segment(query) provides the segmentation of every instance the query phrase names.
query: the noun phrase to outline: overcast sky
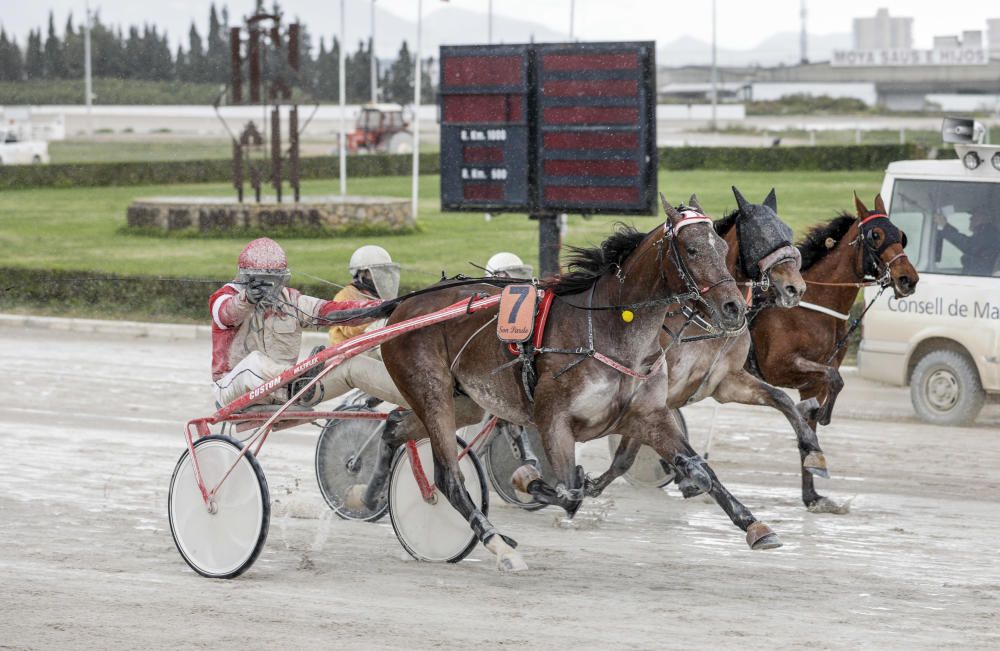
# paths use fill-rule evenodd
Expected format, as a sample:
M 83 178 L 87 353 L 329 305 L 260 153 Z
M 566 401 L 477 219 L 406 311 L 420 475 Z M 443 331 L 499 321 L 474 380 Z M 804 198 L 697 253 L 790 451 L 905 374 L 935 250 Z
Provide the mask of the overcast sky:
M 711 35 L 711 1 L 705 0 L 576 0 L 576 36 L 583 40 L 656 40 L 664 43 L 686 34 L 709 42 Z M 892 15 L 913 16 L 916 47 L 931 47 L 933 35 L 959 33 L 964 29 L 985 29 L 985 18 L 1000 17 L 1000 3 L 995 0 L 898 0 L 878 2 L 867 0 L 808 0 L 808 31 L 819 34 L 851 31 L 851 18 L 873 15 L 880 4 L 890 6 Z M 731 49 L 749 49 L 774 32 L 799 31 L 799 0 L 717 0 L 719 46 Z M 192 18 L 203 35 L 210 3 L 206 0 L 90 0 L 91 8 L 99 8 L 104 21 L 114 24 L 139 24 L 147 21 L 167 29 L 174 44 L 185 38 Z M 70 10 L 78 17 L 83 15 L 84 0 L 0 0 L 0 24 L 23 45 L 28 30 L 45 24 L 49 10 L 54 11 L 60 33 Z M 569 30 L 570 0 L 492 0 L 495 14 L 536 21 L 562 33 Z M 283 9 L 308 23 L 313 33 L 332 34 L 338 30 L 338 0 L 282 0 Z M 478 13 L 480 20 L 469 20 L 468 43 L 485 38 L 486 11 L 490 0 L 423 0 L 425 20 L 432 20 L 435 12 L 465 10 Z M 348 21 L 348 43 L 368 33 L 368 0 L 344 0 L 356 18 Z M 377 0 L 377 7 L 408 20 L 415 20 L 417 0 Z M 249 11 L 253 0 L 229 0 L 228 4 L 233 17 Z

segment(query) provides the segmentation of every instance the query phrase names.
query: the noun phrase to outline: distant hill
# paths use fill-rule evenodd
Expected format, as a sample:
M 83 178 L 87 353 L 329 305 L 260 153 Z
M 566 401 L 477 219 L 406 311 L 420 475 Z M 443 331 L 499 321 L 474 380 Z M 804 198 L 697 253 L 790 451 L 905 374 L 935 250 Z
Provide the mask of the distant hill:
M 754 65 L 771 66 L 782 64 L 790 65 L 799 62 L 799 32 L 780 32 L 766 38 L 753 48 L 745 50 L 735 50 L 718 47 L 717 60 L 719 66 L 734 67 L 741 67 Z M 661 66 L 708 65 L 711 61 L 711 43 L 685 36 L 666 43 L 658 43 L 657 54 L 657 63 Z M 852 45 L 852 37 L 850 33 L 836 33 L 832 34 L 809 34 L 807 43 L 808 57 L 811 61 L 821 61 L 830 59 L 835 49 L 849 49 Z

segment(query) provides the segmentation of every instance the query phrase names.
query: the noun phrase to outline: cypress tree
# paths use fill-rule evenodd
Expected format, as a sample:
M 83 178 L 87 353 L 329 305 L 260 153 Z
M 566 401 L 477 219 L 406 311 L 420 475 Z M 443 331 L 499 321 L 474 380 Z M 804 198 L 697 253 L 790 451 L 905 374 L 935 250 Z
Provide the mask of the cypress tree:
M 49 11 L 48 32 L 44 47 L 44 68 L 43 77 L 50 80 L 64 78 L 65 74 L 62 45 L 58 36 L 55 30 L 53 13 Z
M 32 80 L 39 80 L 44 78 L 44 58 L 41 41 L 41 31 L 30 30 L 25 53 L 25 74 L 27 79 Z

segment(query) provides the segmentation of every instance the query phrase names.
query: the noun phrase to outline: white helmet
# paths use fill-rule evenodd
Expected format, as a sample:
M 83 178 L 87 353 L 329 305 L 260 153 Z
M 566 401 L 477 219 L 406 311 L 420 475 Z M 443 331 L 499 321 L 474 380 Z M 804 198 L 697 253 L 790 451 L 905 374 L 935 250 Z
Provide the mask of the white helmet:
M 501 252 L 493 255 L 487 263 L 486 268 L 487 273 L 492 276 L 496 276 L 503 275 L 507 277 L 529 279 L 533 277 L 533 270 L 531 266 L 526 264 L 515 254 L 508 252 Z
M 400 271 L 400 266 L 392 261 L 391 257 L 385 249 L 376 245 L 366 245 L 357 249 L 351 256 L 348 267 L 350 274 L 354 277 L 366 270 L 370 272 L 371 278 L 379 297 L 384 300 L 395 298 L 398 294 Z

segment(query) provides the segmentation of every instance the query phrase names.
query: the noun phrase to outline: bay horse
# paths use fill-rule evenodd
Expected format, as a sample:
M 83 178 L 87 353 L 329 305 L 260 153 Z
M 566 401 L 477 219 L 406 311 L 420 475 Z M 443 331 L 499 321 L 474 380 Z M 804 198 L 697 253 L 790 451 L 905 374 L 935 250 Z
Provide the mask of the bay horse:
M 667 315 L 659 341 L 666 352 L 669 374 L 666 403 L 669 408 L 678 408 L 711 397 L 721 403 L 731 402 L 769 406 L 781 412 L 789 421 L 797 437 L 802 472 L 828 477 L 826 462 L 814 430 L 804 416 L 818 404 L 814 400 L 797 405 L 786 393 L 755 376 L 744 368 L 752 339 L 747 327 L 721 337 L 719 333 L 708 333 L 701 327 L 689 328 L 692 320 L 683 313 Z M 746 200 L 737 188 L 732 187 L 738 208 L 714 224 L 715 231 L 728 243 L 727 267 L 737 283 L 748 288 L 747 298 L 758 304 L 766 302 L 783 307 L 795 307 L 806 290 L 806 284 L 800 273 L 800 253 L 792 244 L 792 230 L 778 218 L 776 196 L 773 188 L 761 204 L 753 204 Z M 623 438 L 615 454 L 610 468 L 594 482 L 592 495 L 597 495 L 632 466 L 641 447 L 637 441 Z M 698 493 L 690 482 L 680 481 L 679 487 L 686 498 Z M 701 212 L 696 196 L 691 196 L 690 204 Z
M 714 232 L 711 220 L 694 211 L 677 212 L 661 195 L 667 220 L 647 234 L 622 225 L 597 248 L 576 250 L 568 273 L 547 283 L 546 290 L 555 294 L 544 337 L 534 359 L 536 384 L 532 396 L 524 389 L 521 370 L 512 365 L 508 347 L 492 334 L 495 308 L 405 334 L 382 345 L 382 355 L 391 376 L 413 411 L 396 426 L 386 426 L 375 472 L 366 489 L 365 501 L 378 499 L 392 453 L 406 439 L 429 436 L 433 452 L 435 485 L 470 524 L 479 541 L 496 556 L 498 569 L 510 571 L 526 568 L 513 540 L 499 533 L 472 501 L 464 487 L 458 467 L 455 437 L 456 428 L 479 421 L 484 411 L 517 425 L 536 425 L 558 482 L 553 487 L 537 476 L 524 487 L 538 501 L 559 506 L 574 515 L 585 495 L 585 477 L 575 462 L 575 444 L 618 432 L 647 444 L 673 463 L 679 474 L 704 487 L 723 506 L 732 521 L 745 532 L 751 549 L 769 549 L 781 545 L 774 533 L 728 492 L 708 465 L 691 449 L 663 399 L 667 386 L 667 372 L 659 337 L 669 306 L 688 301 L 706 319 L 726 329 L 739 329 L 745 322 L 745 303 L 724 263 L 728 245 Z M 390 323 L 433 311 L 470 296 L 470 289 L 445 289 L 405 300 L 391 316 Z M 478 295 L 497 293 L 497 287 L 477 286 Z
M 809 416 L 809 426 L 829 425 L 836 399 L 844 384 L 839 368 L 847 351 L 849 313 L 861 287 L 876 281 L 884 288 L 891 286 L 896 298 L 912 295 L 920 278 L 904 252 L 907 236 L 889 220 L 881 195 L 875 196 L 873 212 L 854 194 L 856 217 L 846 213 L 812 229 L 799 244 L 802 260 L 802 273 L 808 288 L 798 308 L 789 310 L 765 308 L 751 320 L 752 352 L 747 367 L 769 384 L 798 390 L 801 400 L 817 399 L 821 407 Z M 802 499 L 811 510 L 841 512 L 836 504 L 816 492 L 812 475 L 802 473 Z

